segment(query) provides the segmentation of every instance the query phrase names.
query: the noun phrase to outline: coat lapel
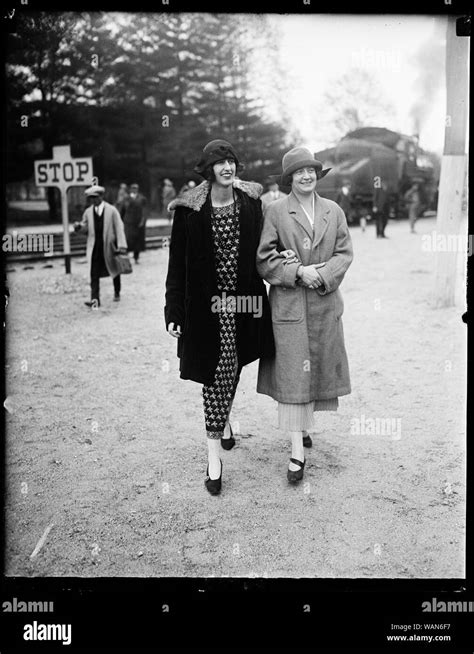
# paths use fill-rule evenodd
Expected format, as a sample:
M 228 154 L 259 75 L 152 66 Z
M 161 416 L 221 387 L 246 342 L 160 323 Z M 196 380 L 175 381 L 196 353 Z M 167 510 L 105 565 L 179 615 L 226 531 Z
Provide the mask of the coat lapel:
M 104 241 L 106 235 L 110 230 L 111 217 L 111 213 L 107 204 L 108 203 L 105 203 L 103 213 L 103 229 Z
M 252 256 L 252 251 L 256 247 L 254 231 L 258 218 L 254 214 L 245 194 L 237 189 L 236 193 L 240 200 L 239 229 L 239 253 L 237 265 L 237 289 L 241 288 L 250 281 L 254 268 L 254 256 Z
M 330 208 L 323 198 L 321 198 L 316 192 L 315 212 L 314 229 L 314 233 L 312 245 L 313 248 L 317 247 L 322 239 L 328 226 L 328 217 L 330 212 Z
M 93 204 L 86 209 L 87 214 L 88 226 L 88 234 L 89 234 L 92 241 L 93 243 L 95 239 L 94 211 L 93 206 Z
M 292 191 L 288 197 L 288 211 L 293 217 L 301 226 L 303 228 L 310 238 L 313 242 L 313 230 L 309 221 L 305 213 L 301 207 L 299 202 Z
M 216 263 L 213 245 L 213 236 L 211 218 L 211 197 L 209 192 L 204 203 L 204 204 L 198 213 L 202 216 L 203 239 L 202 242 L 203 252 L 206 262 L 206 269 L 208 273 L 208 282 L 211 289 L 217 288 Z

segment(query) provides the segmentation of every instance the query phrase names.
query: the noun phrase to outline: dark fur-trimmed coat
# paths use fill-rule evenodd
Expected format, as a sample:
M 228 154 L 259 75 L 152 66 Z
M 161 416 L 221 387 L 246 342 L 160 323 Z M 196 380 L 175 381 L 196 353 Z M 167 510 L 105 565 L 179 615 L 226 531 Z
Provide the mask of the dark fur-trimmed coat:
M 222 295 L 217 286 L 211 219 L 210 182 L 204 182 L 172 202 L 169 208 L 175 211 L 171 237 L 164 312 L 166 327 L 172 322 L 181 326 L 183 334 L 178 340 L 178 355 L 180 359 L 180 377 L 208 385 L 213 383 L 219 356 L 220 339 L 219 334 L 219 314 L 211 309 L 213 296 Z M 236 295 L 256 298 L 262 308 L 262 316 L 257 318 L 252 312 L 236 313 L 236 340 L 238 363 L 243 366 L 262 357 L 272 357 L 274 353 L 274 344 L 269 303 L 265 286 L 256 268 L 256 253 L 260 238 L 263 222 L 260 198 L 262 188 L 258 183 L 235 180 L 234 189 L 241 202 L 240 215 L 240 232 Z

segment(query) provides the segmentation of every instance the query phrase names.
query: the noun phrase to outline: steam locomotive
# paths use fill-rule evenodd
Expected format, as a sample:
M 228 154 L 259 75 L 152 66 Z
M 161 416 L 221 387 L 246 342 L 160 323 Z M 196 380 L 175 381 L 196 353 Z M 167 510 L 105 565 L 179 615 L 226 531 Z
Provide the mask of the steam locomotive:
M 407 136 L 384 128 L 374 127 L 364 127 L 348 133 L 335 147 L 315 153 L 315 157 L 323 162 L 325 167 L 332 167 L 331 174 L 324 177 L 318 183 L 318 194 L 336 201 L 344 208 L 349 223 L 357 223 L 361 217 L 370 216 L 372 212 L 374 188 L 383 180 L 387 186 L 389 201 L 389 217 L 394 218 L 406 218 L 407 210 L 404 200 L 404 195 L 414 182 L 418 182 L 421 199 L 419 214 L 436 209 L 440 166 L 436 156 L 424 151 L 419 147 L 417 137 Z

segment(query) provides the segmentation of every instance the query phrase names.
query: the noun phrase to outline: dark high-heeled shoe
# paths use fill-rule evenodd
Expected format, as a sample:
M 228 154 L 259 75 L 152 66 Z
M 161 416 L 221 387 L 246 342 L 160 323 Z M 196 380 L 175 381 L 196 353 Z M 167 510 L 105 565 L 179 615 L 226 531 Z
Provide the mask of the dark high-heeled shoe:
M 209 475 L 209 466 L 207 467 L 206 474 L 205 484 L 206 488 L 211 495 L 216 495 L 220 493 L 221 489 L 222 475 L 222 471 L 223 467 L 222 460 L 220 460 L 221 467 L 221 471 L 220 475 L 218 479 L 211 479 Z
M 302 462 L 294 458 L 290 458 L 290 462 L 300 466 L 300 469 L 295 471 L 288 469 L 287 474 L 287 478 L 289 482 L 293 483 L 299 481 L 303 478 L 305 463 L 305 461 Z
M 230 432 L 231 434 L 229 438 L 221 438 L 221 444 L 224 450 L 231 450 L 234 446 L 236 442 L 234 436 L 233 438 L 233 433 L 231 425 L 229 423 Z

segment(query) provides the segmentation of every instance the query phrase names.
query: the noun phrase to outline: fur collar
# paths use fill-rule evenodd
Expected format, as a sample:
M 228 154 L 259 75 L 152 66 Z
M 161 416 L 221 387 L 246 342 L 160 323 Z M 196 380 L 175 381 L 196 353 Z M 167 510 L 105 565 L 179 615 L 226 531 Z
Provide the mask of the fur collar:
M 168 206 L 168 210 L 172 211 L 179 206 L 187 207 L 197 211 L 201 209 L 205 202 L 211 186 L 210 182 L 204 181 L 193 189 L 187 192 L 183 195 L 172 200 Z M 258 199 L 262 193 L 263 187 L 259 183 L 241 180 L 236 178 L 233 183 L 234 188 L 241 190 L 253 199 Z

